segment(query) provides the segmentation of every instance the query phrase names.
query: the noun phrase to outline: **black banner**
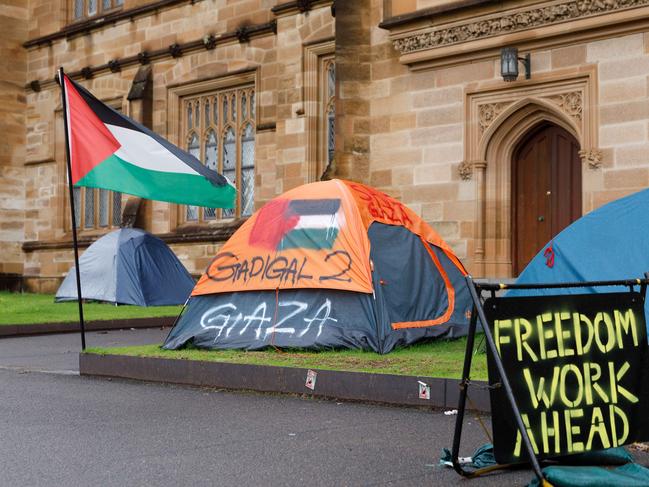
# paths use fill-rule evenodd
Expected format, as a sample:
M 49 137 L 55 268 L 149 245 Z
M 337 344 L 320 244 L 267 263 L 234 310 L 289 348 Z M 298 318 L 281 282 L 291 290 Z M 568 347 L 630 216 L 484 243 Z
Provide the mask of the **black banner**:
M 649 439 L 649 374 L 643 297 L 637 293 L 621 293 L 501 298 L 490 298 L 483 304 L 486 316 L 534 450 L 539 459 L 561 456 L 608 448 Z M 528 459 L 503 387 L 496 387 L 491 390 L 491 401 L 495 456 L 498 463 L 517 463 Z M 500 379 L 490 352 L 488 358 L 490 385 L 498 384 Z

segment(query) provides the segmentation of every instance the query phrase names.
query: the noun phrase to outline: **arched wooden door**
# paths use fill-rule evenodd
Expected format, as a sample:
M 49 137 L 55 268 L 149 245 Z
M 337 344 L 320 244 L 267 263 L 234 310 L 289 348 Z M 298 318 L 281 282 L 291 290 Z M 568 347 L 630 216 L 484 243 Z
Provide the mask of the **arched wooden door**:
M 573 221 L 581 216 L 582 208 L 582 196 L 581 163 L 579 155 L 579 145 L 576 139 L 564 129 L 555 125 L 543 125 L 532 130 L 515 151 L 512 163 L 512 263 L 514 276 L 518 275 L 543 246 Z

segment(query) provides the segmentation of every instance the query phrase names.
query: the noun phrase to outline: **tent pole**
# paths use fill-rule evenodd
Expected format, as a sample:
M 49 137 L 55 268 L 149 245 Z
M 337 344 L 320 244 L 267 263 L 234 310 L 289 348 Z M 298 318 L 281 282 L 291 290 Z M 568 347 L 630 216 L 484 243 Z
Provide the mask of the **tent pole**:
M 181 317 L 185 310 L 187 305 L 191 298 L 191 293 L 187 298 L 179 314 L 178 314 L 170 328 L 170 329 L 164 341 L 166 344 L 166 342 L 174 328 L 177 323 Z
M 86 350 L 85 330 L 85 326 L 83 314 L 83 303 L 81 291 L 80 271 L 78 251 L 77 228 L 75 214 L 74 196 L 72 180 L 71 161 L 69 134 L 68 115 L 66 93 L 63 67 L 59 67 L 58 78 L 61 90 L 64 124 L 67 169 L 69 193 L 72 227 L 75 265 L 78 303 L 80 330 L 81 335 L 82 351 Z

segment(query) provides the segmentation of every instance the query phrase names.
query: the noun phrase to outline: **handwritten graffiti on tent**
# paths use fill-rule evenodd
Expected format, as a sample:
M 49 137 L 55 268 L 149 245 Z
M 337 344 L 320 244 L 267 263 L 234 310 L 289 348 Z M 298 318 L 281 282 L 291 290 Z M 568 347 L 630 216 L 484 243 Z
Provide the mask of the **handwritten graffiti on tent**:
M 192 299 L 164 345 L 172 350 L 190 342 L 197 347 L 218 349 L 229 348 L 258 349 L 273 345 L 280 347 L 319 348 L 339 347 L 368 349 L 383 353 L 424 338 L 461 336 L 467 332 L 470 300 L 464 280 L 466 271 L 449 246 L 414 212 L 396 200 L 368 186 L 339 180 L 307 184 L 287 192 L 268 203 L 247 220 L 217 253 L 192 292 Z

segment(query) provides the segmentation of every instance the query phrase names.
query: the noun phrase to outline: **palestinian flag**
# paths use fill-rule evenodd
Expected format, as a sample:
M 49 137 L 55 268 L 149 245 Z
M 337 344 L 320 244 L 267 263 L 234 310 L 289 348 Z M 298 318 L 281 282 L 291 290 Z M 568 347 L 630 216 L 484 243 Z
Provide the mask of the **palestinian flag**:
M 73 185 L 106 189 L 134 195 L 148 199 L 215 208 L 234 208 L 236 189 L 225 177 L 206 167 L 192 155 L 180 149 L 147 128 L 125 116 L 98 100 L 88 91 L 63 74 L 67 114 L 67 125 Z
M 278 251 L 297 248 L 308 249 L 328 249 L 332 248 L 337 238 L 341 225 L 342 213 L 339 213 L 340 199 L 329 199 L 297 200 L 276 199 L 268 203 L 259 211 L 249 238 L 250 245 Z

